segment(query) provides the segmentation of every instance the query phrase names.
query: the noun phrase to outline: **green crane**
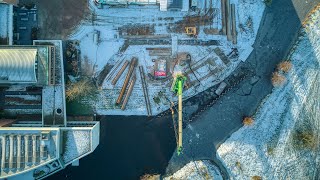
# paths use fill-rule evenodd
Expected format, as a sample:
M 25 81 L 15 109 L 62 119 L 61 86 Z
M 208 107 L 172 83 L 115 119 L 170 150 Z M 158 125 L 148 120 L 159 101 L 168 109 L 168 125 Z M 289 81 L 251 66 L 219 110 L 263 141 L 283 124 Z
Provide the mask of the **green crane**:
M 177 74 L 175 78 L 172 86 L 172 90 L 178 97 L 178 130 L 177 147 L 177 151 L 178 155 L 180 155 L 182 151 L 182 95 L 185 79 L 186 81 L 186 77 L 181 74 Z

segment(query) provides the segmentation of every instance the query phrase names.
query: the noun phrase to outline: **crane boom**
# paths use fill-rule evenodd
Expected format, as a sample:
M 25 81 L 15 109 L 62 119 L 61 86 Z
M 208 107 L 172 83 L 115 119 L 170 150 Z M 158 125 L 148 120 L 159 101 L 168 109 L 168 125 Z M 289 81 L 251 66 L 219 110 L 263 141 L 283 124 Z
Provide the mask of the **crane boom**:
M 183 119 L 182 112 L 182 97 L 184 82 L 187 79 L 181 74 L 180 74 L 176 76 L 173 86 L 172 90 L 177 94 L 178 98 L 178 134 L 177 151 L 177 152 L 179 156 L 182 151 L 182 117 Z
M 178 135 L 179 133 L 178 140 L 178 153 L 179 155 L 182 150 L 182 97 L 183 81 L 181 80 L 178 81 L 178 87 L 179 85 L 178 90 Z

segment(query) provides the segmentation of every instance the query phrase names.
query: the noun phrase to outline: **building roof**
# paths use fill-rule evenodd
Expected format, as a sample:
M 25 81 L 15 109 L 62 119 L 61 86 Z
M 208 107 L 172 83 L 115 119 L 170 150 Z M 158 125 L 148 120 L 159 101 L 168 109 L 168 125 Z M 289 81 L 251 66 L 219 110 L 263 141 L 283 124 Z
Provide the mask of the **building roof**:
M 37 83 L 36 72 L 37 49 L 38 48 L 22 49 L 11 49 L 7 48 L 9 49 L 0 49 L 0 84 L 5 83 L 10 83 L 8 84 L 17 83 Z

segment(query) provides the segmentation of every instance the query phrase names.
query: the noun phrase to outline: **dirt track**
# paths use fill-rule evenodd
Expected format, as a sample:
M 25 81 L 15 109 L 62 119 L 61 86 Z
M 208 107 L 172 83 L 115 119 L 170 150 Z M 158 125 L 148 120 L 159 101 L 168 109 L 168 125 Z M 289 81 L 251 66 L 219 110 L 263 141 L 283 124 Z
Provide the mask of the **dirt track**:
M 38 9 L 39 24 L 40 30 L 39 39 L 65 39 L 71 32 L 79 23 L 82 19 L 89 11 L 87 4 L 87 0 L 20 0 L 20 4 L 29 3 L 35 3 Z

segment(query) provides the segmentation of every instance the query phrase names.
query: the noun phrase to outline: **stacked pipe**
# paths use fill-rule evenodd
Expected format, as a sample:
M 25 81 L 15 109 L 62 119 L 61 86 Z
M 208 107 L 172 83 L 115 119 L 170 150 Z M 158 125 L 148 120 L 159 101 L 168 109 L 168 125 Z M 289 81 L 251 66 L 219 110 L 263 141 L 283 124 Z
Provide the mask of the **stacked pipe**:
M 121 90 L 117 100 L 116 103 L 118 105 L 120 105 L 121 102 L 127 87 L 132 74 L 134 72 L 136 65 L 138 61 L 139 60 L 135 57 L 133 57 L 130 63 L 129 69 L 124 82 Z M 133 89 L 133 87 L 135 82 L 135 79 L 134 80 L 134 81 L 131 81 L 130 84 L 129 90 L 130 89 L 131 85 Z M 126 105 L 126 103 L 124 103 L 121 108 L 123 111 Z M 126 98 L 129 98 L 130 94 L 128 93 L 127 92 Z M 135 77 L 134 75 L 134 79 Z M 131 92 L 132 90 L 131 88 Z
M 112 83 L 110 84 L 115 85 L 122 74 L 128 65 L 130 63 L 126 60 L 125 62 L 118 73 L 116 75 L 112 81 Z
M 117 62 L 110 71 L 105 78 L 105 81 L 109 81 L 117 71 L 124 60 L 122 58 L 122 60 Z
M 127 93 L 125 96 L 124 100 L 122 104 L 121 109 L 124 110 L 126 106 L 128 101 L 133 89 L 136 79 L 136 75 L 134 74 L 130 82 Z
M 139 66 L 140 75 L 142 84 L 143 92 L 144 92 L 144 96 L 146 104 L 146 105 L 148 116 L 151 116 L 152 114 L 150 103 L 149 97 L 148 93 L 147 86 L 145 79 L 145 75 L 144 71 L 143 66 Z

